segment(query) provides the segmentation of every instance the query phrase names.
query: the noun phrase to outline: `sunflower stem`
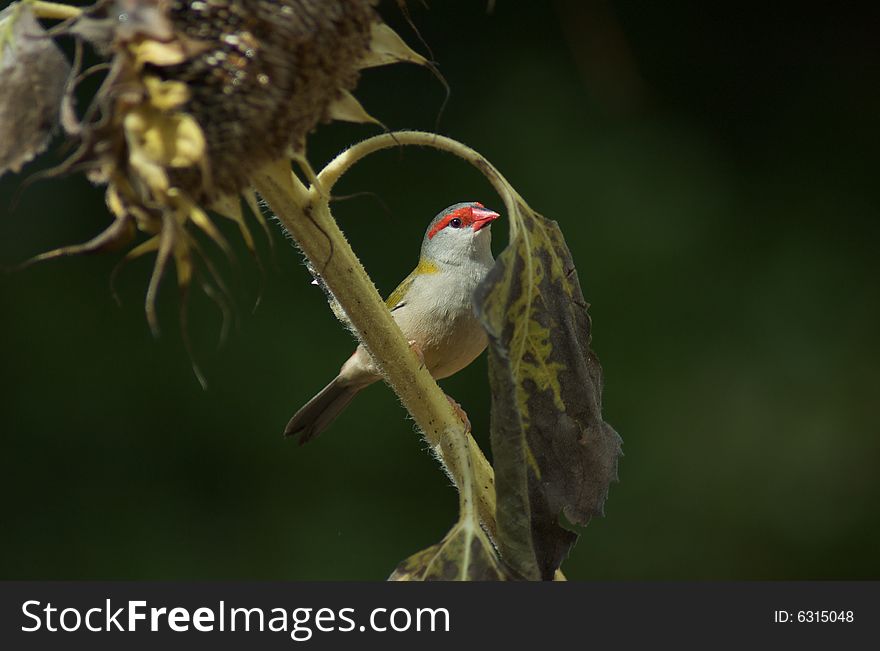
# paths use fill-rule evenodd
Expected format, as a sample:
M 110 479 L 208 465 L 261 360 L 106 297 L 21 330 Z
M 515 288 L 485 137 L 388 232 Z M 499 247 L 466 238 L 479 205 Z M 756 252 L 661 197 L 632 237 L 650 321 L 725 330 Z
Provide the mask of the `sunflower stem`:
M 522 226 L 519 219 L 519 207 L 526 203 L 504 177 L 488 160 L 475 150 L 453 139 L 429 132 L 413 131 L 398 131 L 378 135 L 359 142 L 341 153 L 325 167 L 319 175 L 319 181 L 325 193 L 330 194 L 333 186 L 354 164 L 375 152 L 400 146 L 418 146 L 436 149 L 458 156 L 479 170 L 494 188 L 502 200 L 508 215 L 510 227 L 510 238 L 514 240 Z M 497 540 L 496 501 L 494 470 L 474 439 L 468 433 L 468 441 L 475 480 L 476 499 L 482 523 L 492 539 Z M 567 581 L 561 570 L 556 570 L 554 581 Z
M 516 202 L 522 201 L 497 169 L 475 150 L 453 139 L 428 132 L 410 131 L 398 131 L 369 138 L 354 145 L 341 153 L 325 167 L 317 177 L 322 189 L 328 196 L 338 180 L 356 163 L 372 153 L 398 146 L 419 146 L 428 147 L 451 153 L 465 160 L 481 171 L 500 196 L 511 219 L 511 238 L 515 237 L 519 224 L 513 217 L 519 212 L 514 209 Z M 467 436 L 471 468 L 473 472 L 475 497 L 480 520 L 492 540 L 497 539 L 496 498 L 494 470 L 477 443 L 468 432 Z M 429 439 L 436 452 L 443 458 L 443 453 L 437 444 Z
M 478 448 L 437 383 L 413 352 L 378 292 L 331 214 L 328 201 L 329 189 L 318 183 L 306 190 L 285 161 L 267 166 L 253 176 L 253 184 L 300 247 L 344 311 L 359 338 L 371 353 L 385 378 L 444 463 L 459 491 L 460 521 L 478 528 L 481 518 L 488 530 L 494 531 L 494 478 L 487 480 L 486 469 L 491 470 Z

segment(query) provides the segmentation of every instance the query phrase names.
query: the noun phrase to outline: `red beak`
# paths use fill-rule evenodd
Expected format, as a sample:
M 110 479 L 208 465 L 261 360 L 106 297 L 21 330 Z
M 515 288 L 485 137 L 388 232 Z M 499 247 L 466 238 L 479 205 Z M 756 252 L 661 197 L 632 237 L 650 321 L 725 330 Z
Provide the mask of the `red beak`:
M 476 232 L 489 225 L 491 222 L 500 217 L 500 214 L 490 210 L 482 208 L 472 208 L 473 222 L 473 231 Z

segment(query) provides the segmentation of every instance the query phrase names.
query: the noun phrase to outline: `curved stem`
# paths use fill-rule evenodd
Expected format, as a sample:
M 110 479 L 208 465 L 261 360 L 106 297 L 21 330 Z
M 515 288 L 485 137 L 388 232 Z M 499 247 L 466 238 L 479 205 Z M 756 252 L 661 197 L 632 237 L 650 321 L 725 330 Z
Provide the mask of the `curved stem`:
M 324 190 L 329 193 L 337 181 L 356 163 L 372 153 L 398 146 L 423 146 L 445 151 L 463 159 L 478 169 L 487 179 L 502 199 L 508 214 L 512 217 L 518 214 L 517 205 L 523 201 L 502 175 L 491 163 L 475 150 L 453 139 L 428 132 L 414 131 L 398 131 L 383 134 L 369 138 L 354 145 L 341 153 L 324 168 L 318 177 Z M 511 239 L 517 236 L 520 224 L 518 219 L 510 219 Z
M 428 132 L 412 131 L 398 131 L 369 138 L 354 145 L 341 153 L 323 168 L 317 178 L 324 192 L 329 196 L 334 185 L 353 165 L 372 153 L 399 146 L 424 146 L 451 153 L 463 159 L 478 169 L 487 179 L 501 198 L 510 217 L 511 238 L 515 237 L 519 228 L 517 203 L 523 202 L 499 171 L 477 151 L 453 139 Z M 497 538 L 495 477 L 493 468 L 472 436 L 468 433 L 468 443 L 474 479 L 475 496 L 481 522 L 493 540 Z M 441 458 L 445 458 L 437 443 L 429 439 Z
M 418 146 L 434 148 L 458 156 L 479 170 L 494 188 L 502 200 L 509 217 L 511 240 L 517 237 L 521 228 L 520 209 L 525 203 L 499 171 L 477 151 L 453 139 L 429 132 L 411 131 L 398 131 L 371 137 L 348 148 L 327 164 L 317 177 L 324 191 L 329 195 L 334 185 L 353 165 L 372 153 L 399 146 Z M 494 470 L 474 439 L 468 434 L 477 502 L 482 523 L 493 540 L 497 539 L 495 475 Z M 567 580 L 563 572 L 557 569 L 554 580 L 563 581 Z

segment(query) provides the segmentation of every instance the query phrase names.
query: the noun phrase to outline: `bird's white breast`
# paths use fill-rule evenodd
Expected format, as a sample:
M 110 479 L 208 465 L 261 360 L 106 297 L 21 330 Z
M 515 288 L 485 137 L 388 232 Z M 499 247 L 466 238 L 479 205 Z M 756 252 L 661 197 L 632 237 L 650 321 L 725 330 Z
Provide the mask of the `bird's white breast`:
M 401 306 L 392 313 L 407 339 L 415 341 L 424 355 L 426 366 L 435 378 L 440 379 L 452 375 L 472 362 L 486 348 L 487 340 L 484 330 L 474 315 L 472 298 L 475 288 L 484 277 L 491 265 L 473 263 L 467 270 L 443 266 L 435 273 L 422 274 L 416 277 Z

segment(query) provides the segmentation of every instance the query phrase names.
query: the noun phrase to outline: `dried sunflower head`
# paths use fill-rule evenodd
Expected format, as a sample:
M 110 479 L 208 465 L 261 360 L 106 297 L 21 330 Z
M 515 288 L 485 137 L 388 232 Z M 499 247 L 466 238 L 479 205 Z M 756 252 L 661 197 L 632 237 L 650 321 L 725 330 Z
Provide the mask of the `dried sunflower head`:
M 247 180 L 251 172 L 279 158 L 303 155 L 306 137 L 318 124 L 332 120 L 373 121 L 351 94 L 362 68 L 404 61 L 426 64 L 380 18 L 374 8 L 377 0 L 105 0 L 88 9 L 62 31 L 92 44 L 107 61 L 108 71 L 100 89 L 80 119 L 69 110 L 63 111 L 65 129 L 80 144 L 65 168 L 85 169 L 92 182 L 106 185 L 106 203 L 116 220 L 105 232 L 85 244 L 49 252 L 37 259 L 97 250 L 130 239 L 137 230 L 152 236 L 128 253 L 126 260 L 155 251 L 157 256 L 146 299 L 147 319 L 155 332 L 157 328 L 154 301 L 167 262 L 174 261 L 180 288 L 188 288 L 193 272 L 193 255 L 200 252 L 192 231 L 193 227 L 206 233 L 223 248 L 227 246 L 208 214 L 208 207 L 237 221 L 248 247 L 254 244 L 242 215 L 239 194 L 255 202 Z

